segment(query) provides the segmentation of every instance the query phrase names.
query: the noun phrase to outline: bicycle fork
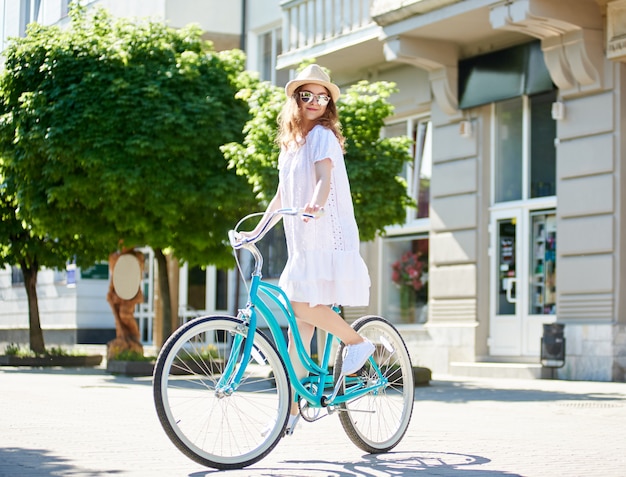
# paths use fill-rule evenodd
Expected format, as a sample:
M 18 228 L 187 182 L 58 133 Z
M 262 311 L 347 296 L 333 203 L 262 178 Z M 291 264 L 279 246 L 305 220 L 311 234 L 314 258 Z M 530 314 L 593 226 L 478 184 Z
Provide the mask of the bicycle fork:
M 238 316 L 242 320 L 238 327 L 240 333 L 235 336 L 231 345 L 231 351 L 223 373 L 218 382 L 215 388 L 215 393 L 218 398 L 229 396 L 236 390 L 240 382 L 248 362 L 251 355 L 255 356 L 255 351 L 253 347 L 253 340 L 248 337 L 253 336 L 256 329 L 256 320 L 250 309 L 242 309 Z

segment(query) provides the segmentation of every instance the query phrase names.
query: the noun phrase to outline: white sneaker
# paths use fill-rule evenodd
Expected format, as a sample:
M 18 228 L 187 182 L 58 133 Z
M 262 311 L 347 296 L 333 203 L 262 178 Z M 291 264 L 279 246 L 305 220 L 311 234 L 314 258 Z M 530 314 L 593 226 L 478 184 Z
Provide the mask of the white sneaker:
M 359 370 L 365 363 L 375 350 L 375 346 L 368 340 L 366 338 L 363 342 L 353 345 L 347 345 L 344 350 L 342 369 L 342 375 L 347 375 L 352 374 Z

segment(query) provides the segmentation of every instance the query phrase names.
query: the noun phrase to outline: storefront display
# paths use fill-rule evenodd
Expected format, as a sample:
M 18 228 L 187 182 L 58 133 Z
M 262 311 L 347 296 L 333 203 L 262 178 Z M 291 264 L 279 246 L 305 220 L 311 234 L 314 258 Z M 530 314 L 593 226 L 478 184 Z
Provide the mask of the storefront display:
M 499 221 L 499 260 L 498 267 L 499 279 L 497 315 L 512 315 L 516 313 L 517 292 L 515 285 L 517 279 L 516 272 L 516 224 L 514 220 L 509 219 Z
M 532 234 L 531 245 L 533 249 L 530 274 L 531 278 L 530 309 L 530 314 L 545 315 L 556 314 L 556 285 L 555 281 L 556 273 L 556 215 L 553 211 L 549 213 L 542 212 L 532 215 Z

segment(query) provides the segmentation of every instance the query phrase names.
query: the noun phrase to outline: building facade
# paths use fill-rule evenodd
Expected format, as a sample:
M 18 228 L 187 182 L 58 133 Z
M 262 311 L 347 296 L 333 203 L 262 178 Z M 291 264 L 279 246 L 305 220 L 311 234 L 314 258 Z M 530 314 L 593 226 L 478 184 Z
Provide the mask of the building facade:
M 543 324 L 562 324 L 566 342 L 566 363 L 556 374 L 564 379 L 625 380 L 626 348 L 622 272 L 622 152 L 624 67 L 623 62 L 626 2 L 595 0 L 514 0 L 505 2 L 484 0 L 395 0 L 351 1 L 293 0 L 282 2 L 285 52 L 278 57 L 278 69 L 291 69 L 303 60 L 314 56 L 345 87 L 360 79 L 395 81 L 398 86 L 395 117 L 389 119 L 386 134 L 408 134 L 415 139 L 413 167 L 407 171 L 407 180 L 419 208 L 408 213 L 406 226 L 389 230 L 386 236 L 369 245 L 368 263 L 377 280 L 373 309 L 399 323 L 415 361 L 439 372 L 473 374 L 539 375 Z M 427 302 L 408 325 L 397 318 L 402 295 L 393 282 L 393 264 L 408 251 L 427 256 Z
M 275 84 L 284 84 L 301 61 L 315 58 L 344 90 L 361 79 L 393 81 L 399 89 L 391 98 L 396 110 L 385 129 L 386 136 L 408 135 L 414 139 L 413 160 L 404 173 L 418 208 L 408 210 L 406 223 L 362 248 L 373 279 L 372 300 L 368 312 L 385 316 L 398 325 L 407 342 L 414 362 L 442 373 L 539 377 L 543 324 L 563 324 L 566 347 L 564 367 L 555 370 L 559 378 L 610 381 L 625 381 L 626 349 L 625 282 L 621 282 L 625 223 L 621 223 L 624 112 L 626 1 L 622 0 L 306 0 L 255 0 L 230 3 L 227 9 L 214 2 L 98 1 L 120 14 L 137 16 L 140 7 L 176 26 L 192 21 L 201 22 L 209 37 L 243 45 L 248 55 L 248 67 Z M 234 273 L 208 269 L 205 274 L 180 270 L 179 314 L 192 313 L 190 302 L 205 306 L 198 312 L 232 311 L 235 301 Z M 11 5 L 20 3 L 23 13 L 49 4 L 63 13 L 67 0 L 5 2 L 4 35 L 14 27 L 16 15 L 7 15 Z M 416 259 L 421 275 L 418 287 L 397 285 L 398 266 L 409 265 Z

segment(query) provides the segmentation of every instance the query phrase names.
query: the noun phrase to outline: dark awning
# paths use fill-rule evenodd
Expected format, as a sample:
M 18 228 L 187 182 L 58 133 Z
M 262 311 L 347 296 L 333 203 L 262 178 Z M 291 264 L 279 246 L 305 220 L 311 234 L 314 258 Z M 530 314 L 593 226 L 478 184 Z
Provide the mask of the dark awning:
M 459 107 L 463 109 L 521 96 L 545 92 L 555 88 L 545 64 L 539 41 L 530 43 L 460 61 L 459 66 Z

